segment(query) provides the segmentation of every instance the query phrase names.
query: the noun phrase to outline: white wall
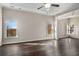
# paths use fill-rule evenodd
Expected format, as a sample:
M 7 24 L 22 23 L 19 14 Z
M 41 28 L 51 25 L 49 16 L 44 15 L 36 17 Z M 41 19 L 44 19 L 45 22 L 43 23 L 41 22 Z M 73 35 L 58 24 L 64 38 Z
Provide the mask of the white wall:
M 73 13 L 74 12 L 67 12 L 69 13 L 62 14 L 58 16 L 56 16 L 57 24 L 57 40 L 59 38 L 63 38 L 68 36 L 67 33 L 67 31 L 68 19 Z
M 49 23 L 53 24 L 53 18 L 48 16 L 45 16 L 41 15 L 28 12 L 24 12 L 15 10 L 11 10 L 11 9 L 4 8 L 3 11 L 3 23 L 4 23 L 8 20 L 13 19 L 17 22 L 17 26 L 18 38 L 6 38 L 5 35 L 5 25 L 3 29 L 4 29 L 3 32 L 3 44 L 15 43 L 20 42 L 32 41 L 37 40 L 43 40 L 47 38 L 47 24 Z
M 67 30 L 68 20 L 66 19 L 60 19 L 62 20 L 58 20 L 58 30 L 57 28 L 58 32 L 58 38 L 62 38 L 67 37 Z
M 2 8 L 0 6 L 0 47 L 2 44 Z
M 70 25 L 74 25 L 74 30 L 71 35 L 71 37 L 78 38 L 79 38 L 79 17 L 73 17 L 75 18 L 71 18 L 70 21 Z
M 57 32 L 57 37 L 60 38 L 67 37 L 68 36 L 67 33 L 67 27 L 66 27 L 68 24 L 68 19 L 71 19 L 70 23 L 71 21 L 71 25 L 72 23 L 76 25 L 75 26 L 79 27 L 78 26 L 79 20 L 78 19 L 76 20 L 77 19 L 73 20 L 75 16 L 76 17 L 79 17 L 79 9 L 76 10 L 74 10 L 70 12 L 68 12 L 64 14 L 62 14 L 58 16 L 56 16 L 56 18 L 58 21 L 57 20 L 58 24 L 56 25 L 58 25 L 57 29 L 58 27 Z M 76 38 L 79 37 L 79 34 L 76 34 L 76 32 L 78 33 L 77 29 L 78 31 L 78 28 L 74 30 L 77 31 L 72 34 L 72 36 Z M 77 23 L 76 24 L 76 22 L 77 22 Z

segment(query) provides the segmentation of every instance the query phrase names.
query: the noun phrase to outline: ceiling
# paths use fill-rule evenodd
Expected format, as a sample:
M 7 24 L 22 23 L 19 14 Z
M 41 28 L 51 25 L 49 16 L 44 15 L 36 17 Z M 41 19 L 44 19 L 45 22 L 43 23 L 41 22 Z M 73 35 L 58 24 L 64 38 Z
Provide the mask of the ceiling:
M 41 6 L 42 5 L 44 4 L 42 3 L 0 3 L 1 6 L 8 8 L 10 8 L 18 10 L 27 11 L 37 13 L 42 15 L 46 15 L 50 16 L 59 15 L 63 13 L 68 12 L 74 10 L 79 9 L 79 3 L 53 3 L 55 4 L 59 4 L 61 6 L 59 7 L 54 7 L 52 6 L 47 12 L 47 9 L 45 8 L 43 8 L 39 10 L 37 8 Z

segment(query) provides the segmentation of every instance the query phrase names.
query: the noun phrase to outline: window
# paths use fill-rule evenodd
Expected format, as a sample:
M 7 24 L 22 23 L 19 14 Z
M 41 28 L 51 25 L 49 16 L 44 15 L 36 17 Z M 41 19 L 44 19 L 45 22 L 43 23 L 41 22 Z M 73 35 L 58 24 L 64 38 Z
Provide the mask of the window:
M 52 34 L 52 24 L 48 24 L 48 34 Z
M 12 20 L 10 20 L 6 22 L 6 36 L 9 37 L 16 37 L 16 21 Z

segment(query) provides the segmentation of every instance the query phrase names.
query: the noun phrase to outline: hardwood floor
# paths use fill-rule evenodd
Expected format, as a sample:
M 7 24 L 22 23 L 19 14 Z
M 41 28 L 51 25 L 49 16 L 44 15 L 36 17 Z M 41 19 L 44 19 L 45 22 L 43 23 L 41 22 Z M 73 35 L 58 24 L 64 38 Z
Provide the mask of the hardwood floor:
M 78 39 L 64 38 L 66 39 L 54 40 L 50 40 L 35 42 L 30 42 L 24 43 L 14 44 L 8 45 L 4 45 L 1 47 L 0 48 L 0 55 L 3 56 L 78 56 L 79 54 L 79 40 Z

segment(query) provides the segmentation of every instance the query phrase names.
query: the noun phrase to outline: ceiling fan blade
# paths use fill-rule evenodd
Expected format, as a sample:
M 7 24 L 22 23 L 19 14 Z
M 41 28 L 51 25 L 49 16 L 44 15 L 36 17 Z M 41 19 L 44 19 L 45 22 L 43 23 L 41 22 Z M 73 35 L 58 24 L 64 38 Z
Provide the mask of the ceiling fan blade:
M 57 4 L 51 4 L 51 6 L 58 7 L 60 6 Z
M 38 8 L 36 9 L 40 9 L 44 7 L 45 6 L 42 6 Z

